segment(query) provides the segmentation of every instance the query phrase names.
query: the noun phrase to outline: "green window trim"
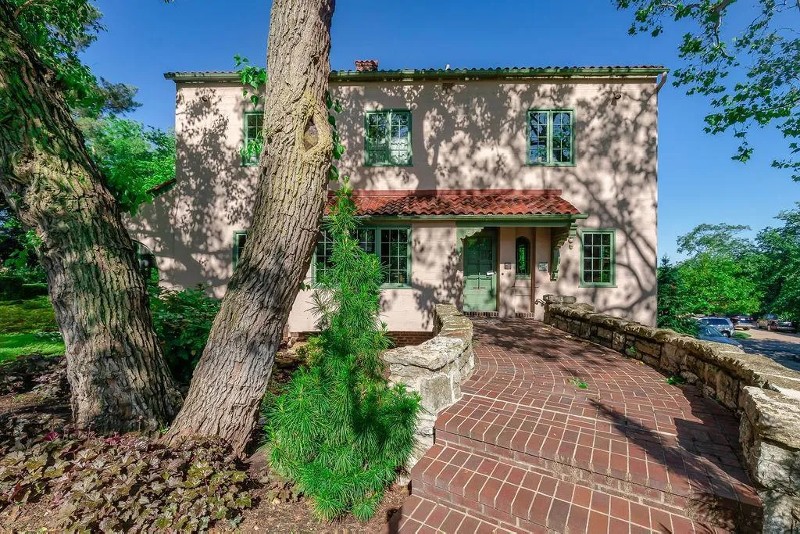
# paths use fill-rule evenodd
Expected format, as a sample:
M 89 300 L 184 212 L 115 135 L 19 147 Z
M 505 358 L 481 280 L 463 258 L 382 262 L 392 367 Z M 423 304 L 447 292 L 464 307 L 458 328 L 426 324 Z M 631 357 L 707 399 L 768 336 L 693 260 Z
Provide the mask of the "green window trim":
M 364 165 L 370 167 L 393 166 L 412 166 L 412 115 L 409 109 L 383 109 L 383 110 L 366 111 L 364 121 Z
M 393 277 L 400 282 L 385 281 L 381 287 L 385 289 L 402 289 L 411 288 L 411 228 L 407 226 L 373 226 L 358 228 L 359 243 L 362 249 L 379 257 L 385 269 L 385 276 L 390 281 Z M 318 271 L 324 269 L 324 265 L 328 260 L 332 243 L 326 230 L 322 230 L 318 239 L 314 257 L 312 279 L 316 284 Z M 404 242 L 397 242 L 402 245 L 395 253 L 392 246 L 392 232 L 397 232 L 394 237 L 400 238 L 399 232 L 405 232 L 406 238 Z M 404 245 L 405 251 L 401 250 Z
M 244 112 L 243 119 L 243 145 L 240 151 L 242 166 L 248 167 L 258 165 L 260 154 L 263 148 L 263 125 L 264 113 L 257 111 Z
M 587 229 L 580 231 L 581 254 L 580 263 L 580 287 L 616 287 L 616 229 Z
M 530 278 L 531 272 L 531 247 L 530 240 L 523 236 L 521 236 L 516 238 L 515 247 L 516 266 L 515 273 L 516 278 Z
M 576 161 L 575 148 L 575 112 L 571 109 L 529 109 L 526 115 L 526 160 L 528 165 L 543 166 L 574 166 Z
M 232 263 L 234 270 L 238 264 L 239 260 L 244 249 L 247 238 L 248 232 L 246 231 L 235 231 L 233 234 L 232 257 Z

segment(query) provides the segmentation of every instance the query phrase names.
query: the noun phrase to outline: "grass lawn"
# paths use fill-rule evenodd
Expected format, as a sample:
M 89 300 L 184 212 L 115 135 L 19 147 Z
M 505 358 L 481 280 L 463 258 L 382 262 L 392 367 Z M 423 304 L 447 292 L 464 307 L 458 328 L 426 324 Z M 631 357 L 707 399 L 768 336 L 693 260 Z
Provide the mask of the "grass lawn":
M 748 339 L 752 336 L 750 334 L 743 332 L 734 332 L 733 336 L 732 337 L 736 339 Z
M 0 363 L 11 361 L 21 356 L 37 353 L 45 355 L 54 355 L 63 354 L 65 349 L 64 344 L 59 335 L 52 306 L 46 295 L 27 300 L 17 301 L 0 301 Z

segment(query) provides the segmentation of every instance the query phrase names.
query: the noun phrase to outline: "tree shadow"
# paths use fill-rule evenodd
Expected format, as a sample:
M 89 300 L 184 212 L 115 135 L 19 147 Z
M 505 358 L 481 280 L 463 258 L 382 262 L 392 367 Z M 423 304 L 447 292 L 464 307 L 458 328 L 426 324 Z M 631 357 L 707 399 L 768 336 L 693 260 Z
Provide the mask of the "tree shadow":
M 690 512 L 699 523 L 711 533 L 715 526 L 733 532 L 761 532 L 762 507 L 753 503 L 754 493 L 750 493 L 749 500 L 743 501 L 742 488 L 753 486 L 742 466 L 736 421 L 732 420 L 732 415 L 722 412 L 723 408 L 714 406 L 691 386 L 683 386 L 690 402 L 693 413 L 699 420 L 695 421 L 674 417 L 676 437 L 670 436 L 650 429 L 615 409 L 593 399 L 589 400 L 613 425 L 626 439 L 644 449 L 647 455 L 668 470 L 671 478 L 677 476 L 690 480 L 691 492 L 688 496 Z M 726 425 L 720 424 L 720 419 L 731 419 Z

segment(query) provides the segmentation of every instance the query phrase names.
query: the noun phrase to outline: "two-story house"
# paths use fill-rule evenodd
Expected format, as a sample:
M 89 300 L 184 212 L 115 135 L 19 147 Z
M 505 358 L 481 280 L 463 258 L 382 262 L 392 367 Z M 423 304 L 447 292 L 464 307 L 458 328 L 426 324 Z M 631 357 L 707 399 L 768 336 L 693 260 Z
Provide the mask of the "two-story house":
M 329 91 L 344 107 L 337 120 L 346 151 L 339 168 L 350 176 L 363 225 L 359 235 L 364 249 L 378 255 L 386 269 L 382 317 L 391 332 L 424 333 L 432 328 L 432 304 L 451 301 L 465 311 L 506 317 L 543 315 L 540 300 L 544 294 L 573 295 L 603 311 L 653 325 L 656 312 L 657 140 L 657 96 L 664 77 L 663 67 L 596 67 L 416 70 L 382 71 L 371 61 L 358 62 L 358 70 L 332 72 Z M 262 115 L 244 95 L 236 72 L 173 72 L 165 75 L 176 83 L 177 184 L 132 222 L 132 236 L 154 252 L 162 283 L 176 288 L 204 284 L 215 296 L 222 296 L 245 241 L 251 217 L 257 160 L 241 151 L 260 136 Z M 310 290 L 300 292 L 287 325 L 291 333 L 314 330 Z M 312 288 L 316 275 L 329 262 L 330 242 L 322 231 L 307 281 Z

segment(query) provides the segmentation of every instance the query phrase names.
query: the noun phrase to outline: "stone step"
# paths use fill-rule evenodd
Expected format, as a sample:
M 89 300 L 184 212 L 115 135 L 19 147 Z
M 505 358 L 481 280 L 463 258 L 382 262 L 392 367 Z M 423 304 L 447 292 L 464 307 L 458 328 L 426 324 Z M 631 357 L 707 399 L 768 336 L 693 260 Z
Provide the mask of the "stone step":
M 724 438 L 705 435 L 690 443 L 676 444 L 677 437 L 665 431 L 646 431 L 634 425 L 609 428 L 607 422 L 594 417 L 579 398 L 569 398 L 570 407 L 559 412 L 530 406 L 521 407 L 507 403 L 487 403 L 480 397 L 466 394 L 459 408 L 442 413 L 436 423 L 436 442 L 458 448 L 565 480 L 576 482 L 620 496 L 635 494 L 642 504 L 668 510 L 694 510 L 690 504 L 697 503 L 697 495 L 705 496 L 705 504 L 712 504 L 715 509 L 724 510 L 728 517 L 722 524 L 746 520 L 760 515 L 760 502 L 737 458 Z M 703 449 L 702 456 L 690 453 L 693 449 Z M 716 445 L 713 439 L 722 440 L 723 444 Z
M 677 510 L 668 511 L 662 508 L 640 504 L 635 495 L 631 498 L 609 495 L 603 490 L 594 490 L 585 485 L 562 480 L 490 458 L 478 452 L 471 452 L 438 442 L 412 470 L 412 497 L 432 503 L 415 515 L 409 511 L 408 518 L 436 529 L 435 523 L 446 518 L 454 522 L 458 514 L 471 514 L 477 519 L 512 532 L 681 532 L 727 532 L 727 528 L 694 522 Z M 424 513 L 433 514 L 435 509 L 436 515 L 420 520 L 419 516 Z M 411 522 L 408 530 L 402 528 L 400 532 L 414 532 Z M 440 531 L 450 532 L 450 522 Z

